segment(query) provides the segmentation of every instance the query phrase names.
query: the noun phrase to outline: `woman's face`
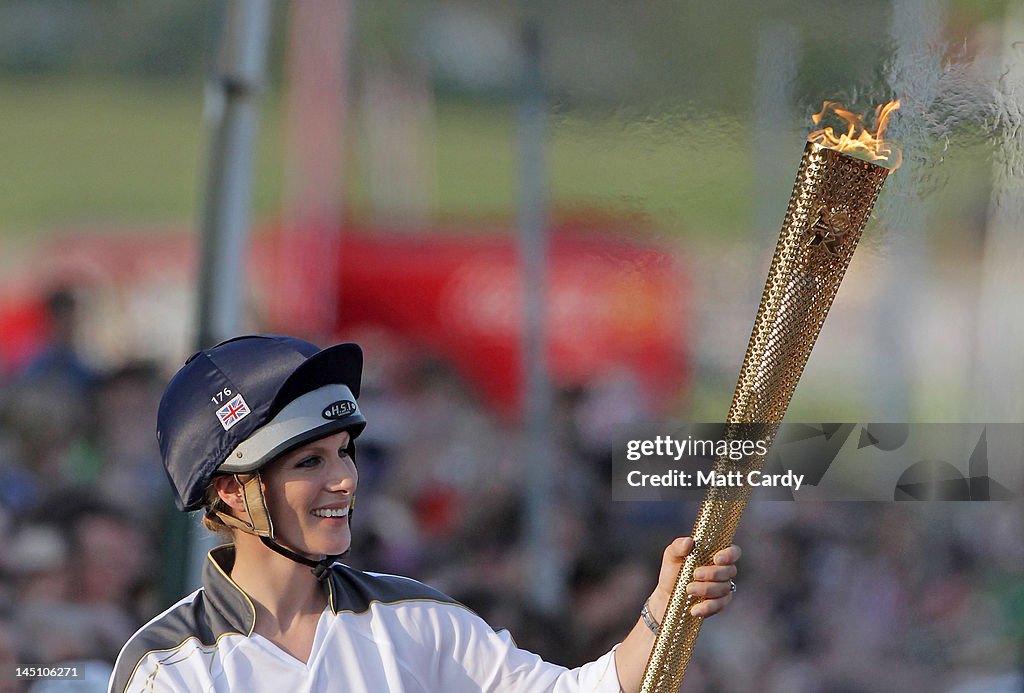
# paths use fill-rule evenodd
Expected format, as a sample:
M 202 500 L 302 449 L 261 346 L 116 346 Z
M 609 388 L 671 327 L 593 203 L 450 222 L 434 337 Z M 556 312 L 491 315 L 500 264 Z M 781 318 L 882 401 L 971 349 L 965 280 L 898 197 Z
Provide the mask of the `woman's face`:
M 358 482 L 358 476 L 354 461 L 345 453 L 350 441 L 349 432 L 341 432 L 314 441 L 283 455 L 261 471 L 265 496 L 274 526 L 275 539 L 280 543 L 310 558 L 319 559 L 326 555 L 341 554 L 349 549 L 351 541 L 348 513 Z

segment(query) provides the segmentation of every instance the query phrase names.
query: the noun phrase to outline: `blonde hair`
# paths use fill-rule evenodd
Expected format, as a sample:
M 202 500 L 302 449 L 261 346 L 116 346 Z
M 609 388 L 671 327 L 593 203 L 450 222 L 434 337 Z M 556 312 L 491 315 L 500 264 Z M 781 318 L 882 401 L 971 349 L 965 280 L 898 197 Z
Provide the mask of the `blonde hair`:
M 230 515 L 231 511 L 230 507 L 221 499 L 214 483 L 211 482 L 207 488 L 205 498 L 204 507 L 205 513 L 202 521 L 204 526 L 211 532 L 221 535 L 228 539 L 233 539 L 234 530 L 225 523 L 216 513 L 218 512 Z

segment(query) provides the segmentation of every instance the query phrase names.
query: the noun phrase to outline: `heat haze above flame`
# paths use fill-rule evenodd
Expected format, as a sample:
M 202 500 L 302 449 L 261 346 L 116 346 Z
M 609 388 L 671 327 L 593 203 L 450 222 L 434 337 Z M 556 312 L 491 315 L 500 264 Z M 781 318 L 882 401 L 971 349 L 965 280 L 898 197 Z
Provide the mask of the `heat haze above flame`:
M 822 110 L 812 116 L 813 124 L 818 125 L 831 113 L 846 124 L 846 131 L 837 135 L 832 126 L 827 126 L 812 132 L 808 135 L 808 140 L 823 146 L 883 165 L 891 170 L 898 168 L 902 161 L 901 151 L 895 143 L 883 138 L 892 112 L 900 107 L 899 99 L 875 108 L 875 130 L 871 131 L 864 124 L 863 117 L 844 108 L 839 102 L 824 100 Z

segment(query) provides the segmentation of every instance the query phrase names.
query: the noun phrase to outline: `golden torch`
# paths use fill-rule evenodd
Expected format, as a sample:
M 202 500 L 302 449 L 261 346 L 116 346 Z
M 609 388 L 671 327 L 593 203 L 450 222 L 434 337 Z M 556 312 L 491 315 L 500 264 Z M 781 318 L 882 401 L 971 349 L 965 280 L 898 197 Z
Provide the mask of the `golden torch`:
M 813 119 L 816 126 L 830 112 L 847 122 L 847 130 L 838 135 L 828 126 L 809 134 L 726 421 L 726 438 L 749 437 L 751 428 L 770 444 L 783 417 L 885 179 L 900 163 L 899 149 L 882 139 L 890 114 L 900 106 L 897 100 L 876 109 L 876 130 L 872 133 L 864 127 L 861 117 L 828 100 Z M 711 564 L 714 553 L 730 545 L 751 491 L 746 475 L 761 470 L 765 457 L 755 454 L 735 461 L 721 456 L 714 463 L 715 476 L 728 475 L 745 480 L 741 487 L 710 487 L 701 504 L 692 533 L 695 547 L 685 561 L 676 582 L 642 679 L 642 693 L 676 693 L 679 689 L 703 621 L 689 612 L 700 599 L 685 592 L 696 567 Z

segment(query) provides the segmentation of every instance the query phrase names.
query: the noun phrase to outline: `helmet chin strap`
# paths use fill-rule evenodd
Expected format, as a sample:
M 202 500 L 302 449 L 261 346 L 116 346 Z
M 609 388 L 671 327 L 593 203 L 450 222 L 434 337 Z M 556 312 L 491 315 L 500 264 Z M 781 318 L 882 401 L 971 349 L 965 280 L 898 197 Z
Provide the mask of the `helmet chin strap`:
M 278 543 L 274 539 L 273 525 L 263 492 L 260 474 L 256 472 L 246 477 L 239 474 L 233 475 L 243 490 L 243 498 L 249 522 L 220 511 L 215 511 L 216 516 L 227 525 L 258 537 L 265 546 L 282 556 L 300 564 L 310 567 L 317 580 L 322 581 L 328 574 L 330 566 L 348 553 L 348 549 L 340 554 L 327 555 L 319 561 L 305 557 Z M 350 503 L 348 518 L 351 518 L 355 503 L 354 496 Z
M 307 558 L 277 543 L 268 537 L 260 536 L 260 539 L 264 545 L 279 554 L 293 561 L 311 568 L 313 574 L 319 582 L 324 580 L 328 573 L 330 567 L 335 562 L 349 552 L 347 550 L 340 554 L 328 555 L 319 561 Z

